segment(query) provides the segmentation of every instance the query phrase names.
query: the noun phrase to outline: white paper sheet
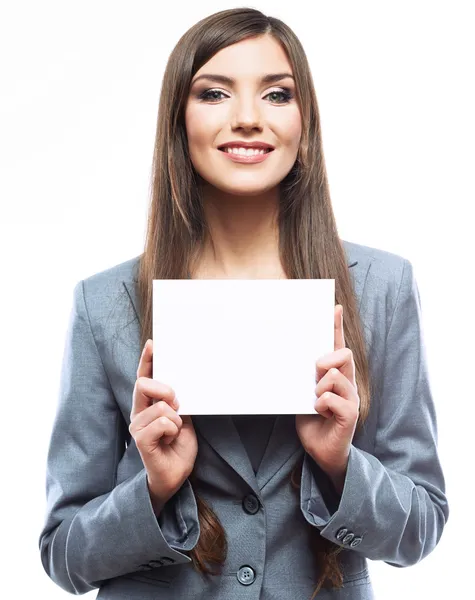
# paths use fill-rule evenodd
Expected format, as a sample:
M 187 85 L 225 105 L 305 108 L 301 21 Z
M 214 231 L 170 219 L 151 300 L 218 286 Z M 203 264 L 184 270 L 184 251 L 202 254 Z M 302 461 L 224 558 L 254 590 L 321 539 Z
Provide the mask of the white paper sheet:
M 315 414 L 316 360 L 334 350 L 335 279 L 247 280 L 215 280 L 153 280 L 153 378 L 172 387 L 180 403 L 178 414 Z

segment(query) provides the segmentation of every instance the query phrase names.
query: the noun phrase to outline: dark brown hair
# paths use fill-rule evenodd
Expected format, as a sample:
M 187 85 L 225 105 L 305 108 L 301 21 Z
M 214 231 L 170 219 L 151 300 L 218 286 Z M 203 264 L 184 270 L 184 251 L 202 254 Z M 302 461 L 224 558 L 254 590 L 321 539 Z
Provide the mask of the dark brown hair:
M 370 404 L 370 383 L 364 336 L 344 248 L 338 234 L 330 197 L 322 144 L 319 112 L 312 77 L 305 53 L 296 35 L 281 21 L 252 8 L 238 8 L 218 12 L 198 22 L 182 36 L 169 57 L 163 79 L 159 104 L 151 180 L 151 195 L 144 251 L 140 258 L 137 284 L 141 317 L 141 348 L 152 335 L 152 279 L 185 279 L 189 273 L 196 250 L 202 248 L 207 231 L 198 176 L 189 157 L 184 114 L 193 76 L 215 53 L 228 46 L 251 37 L 270 35 L 282 45 L 292 67 L 296 85 L 296 98 L 300 107 L 303 127 L 301 143 L 295 164 L 281 183 L 278 226 L 280 260 L 288 278 L 335 278 L 335 300 L 344 308 L 344 329 L 345 343 L 353 352 L 360 406 L 357 428 L 361 427 L 368 415 Z M 190 553 L 194 567 L 203 574 L 218 575 L 226 557 L 227 544 L 225 531 L 212 509 L 196 493 L 201 532 L 198 543 Z M 318 584 L 312 599 L 324 585 L 342 587 L 343 576 L 337 555 L 343 548 L 322 537 L 316 527 L 314 531 L 314 546 Z M 289 484 L 299 490 L 302 465 L 300 460 L 292 472 Z

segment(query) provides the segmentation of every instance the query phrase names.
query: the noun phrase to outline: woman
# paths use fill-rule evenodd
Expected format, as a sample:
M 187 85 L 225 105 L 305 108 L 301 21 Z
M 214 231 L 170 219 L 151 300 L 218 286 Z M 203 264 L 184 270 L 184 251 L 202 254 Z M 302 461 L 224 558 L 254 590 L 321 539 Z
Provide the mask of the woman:
M 395 254 L 340 240 L 331 206 L 322 147 L 318 108 L 307 59 L 297 37 L 285 24 L 258 11 L 242 8 L 222 11 L 197 23 L 180 39 L 167 64 L 161 93 L 154 157 L 151 208 L 144 254 L 77 283 L 64 357 L 60 397 L 48 455 L 46 521 L 40 537 L 41 560 L 48 575 L 66 591 L 79 595 L 99 587 L 99 599 L 237 599 L 290 600 L 316 597 L 360 600 L 374 598 L 366 559 L 381 560 L 398 567 L 413 565 L 429 554 L 438 543 L 449 514 L 443 474 L 438 456 L 436 415 L 428 378 L 418 290 L 410 261 Z M 335 278 L 335 349 L 316 363 L 316 415 L 180 416 L 172 387 L 152 379 L 152 279 L 194 279 Z M 257 143 L 267 152 L 254 159 L 245 148 Z

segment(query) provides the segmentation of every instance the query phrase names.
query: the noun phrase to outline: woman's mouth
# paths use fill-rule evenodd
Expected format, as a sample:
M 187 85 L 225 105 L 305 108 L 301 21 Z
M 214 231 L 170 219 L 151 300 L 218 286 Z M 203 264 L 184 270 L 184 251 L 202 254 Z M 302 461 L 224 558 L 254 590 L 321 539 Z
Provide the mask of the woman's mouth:
M 263 162 L 269 154 L 273 152 L 273 149 L 253 149 L 252 148 L 250 152 L 249 149 L 233 148 L 221 148 L 218 150 L 235 162 L 250 164 Z

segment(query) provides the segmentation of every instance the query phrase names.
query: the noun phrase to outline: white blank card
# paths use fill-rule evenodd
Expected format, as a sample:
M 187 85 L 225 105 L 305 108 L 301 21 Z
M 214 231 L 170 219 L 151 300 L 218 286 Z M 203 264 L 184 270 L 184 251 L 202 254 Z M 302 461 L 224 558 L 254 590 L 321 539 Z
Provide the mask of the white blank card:
M 180 403 L 178 413 L 183 415 L 208 414 L 214 415 L 235 414 L 315 414 L 316 360 L 334 350 L 335 279 L 231 280 L 188 280 L 153 280 L 153 378 L 173 388 Z

